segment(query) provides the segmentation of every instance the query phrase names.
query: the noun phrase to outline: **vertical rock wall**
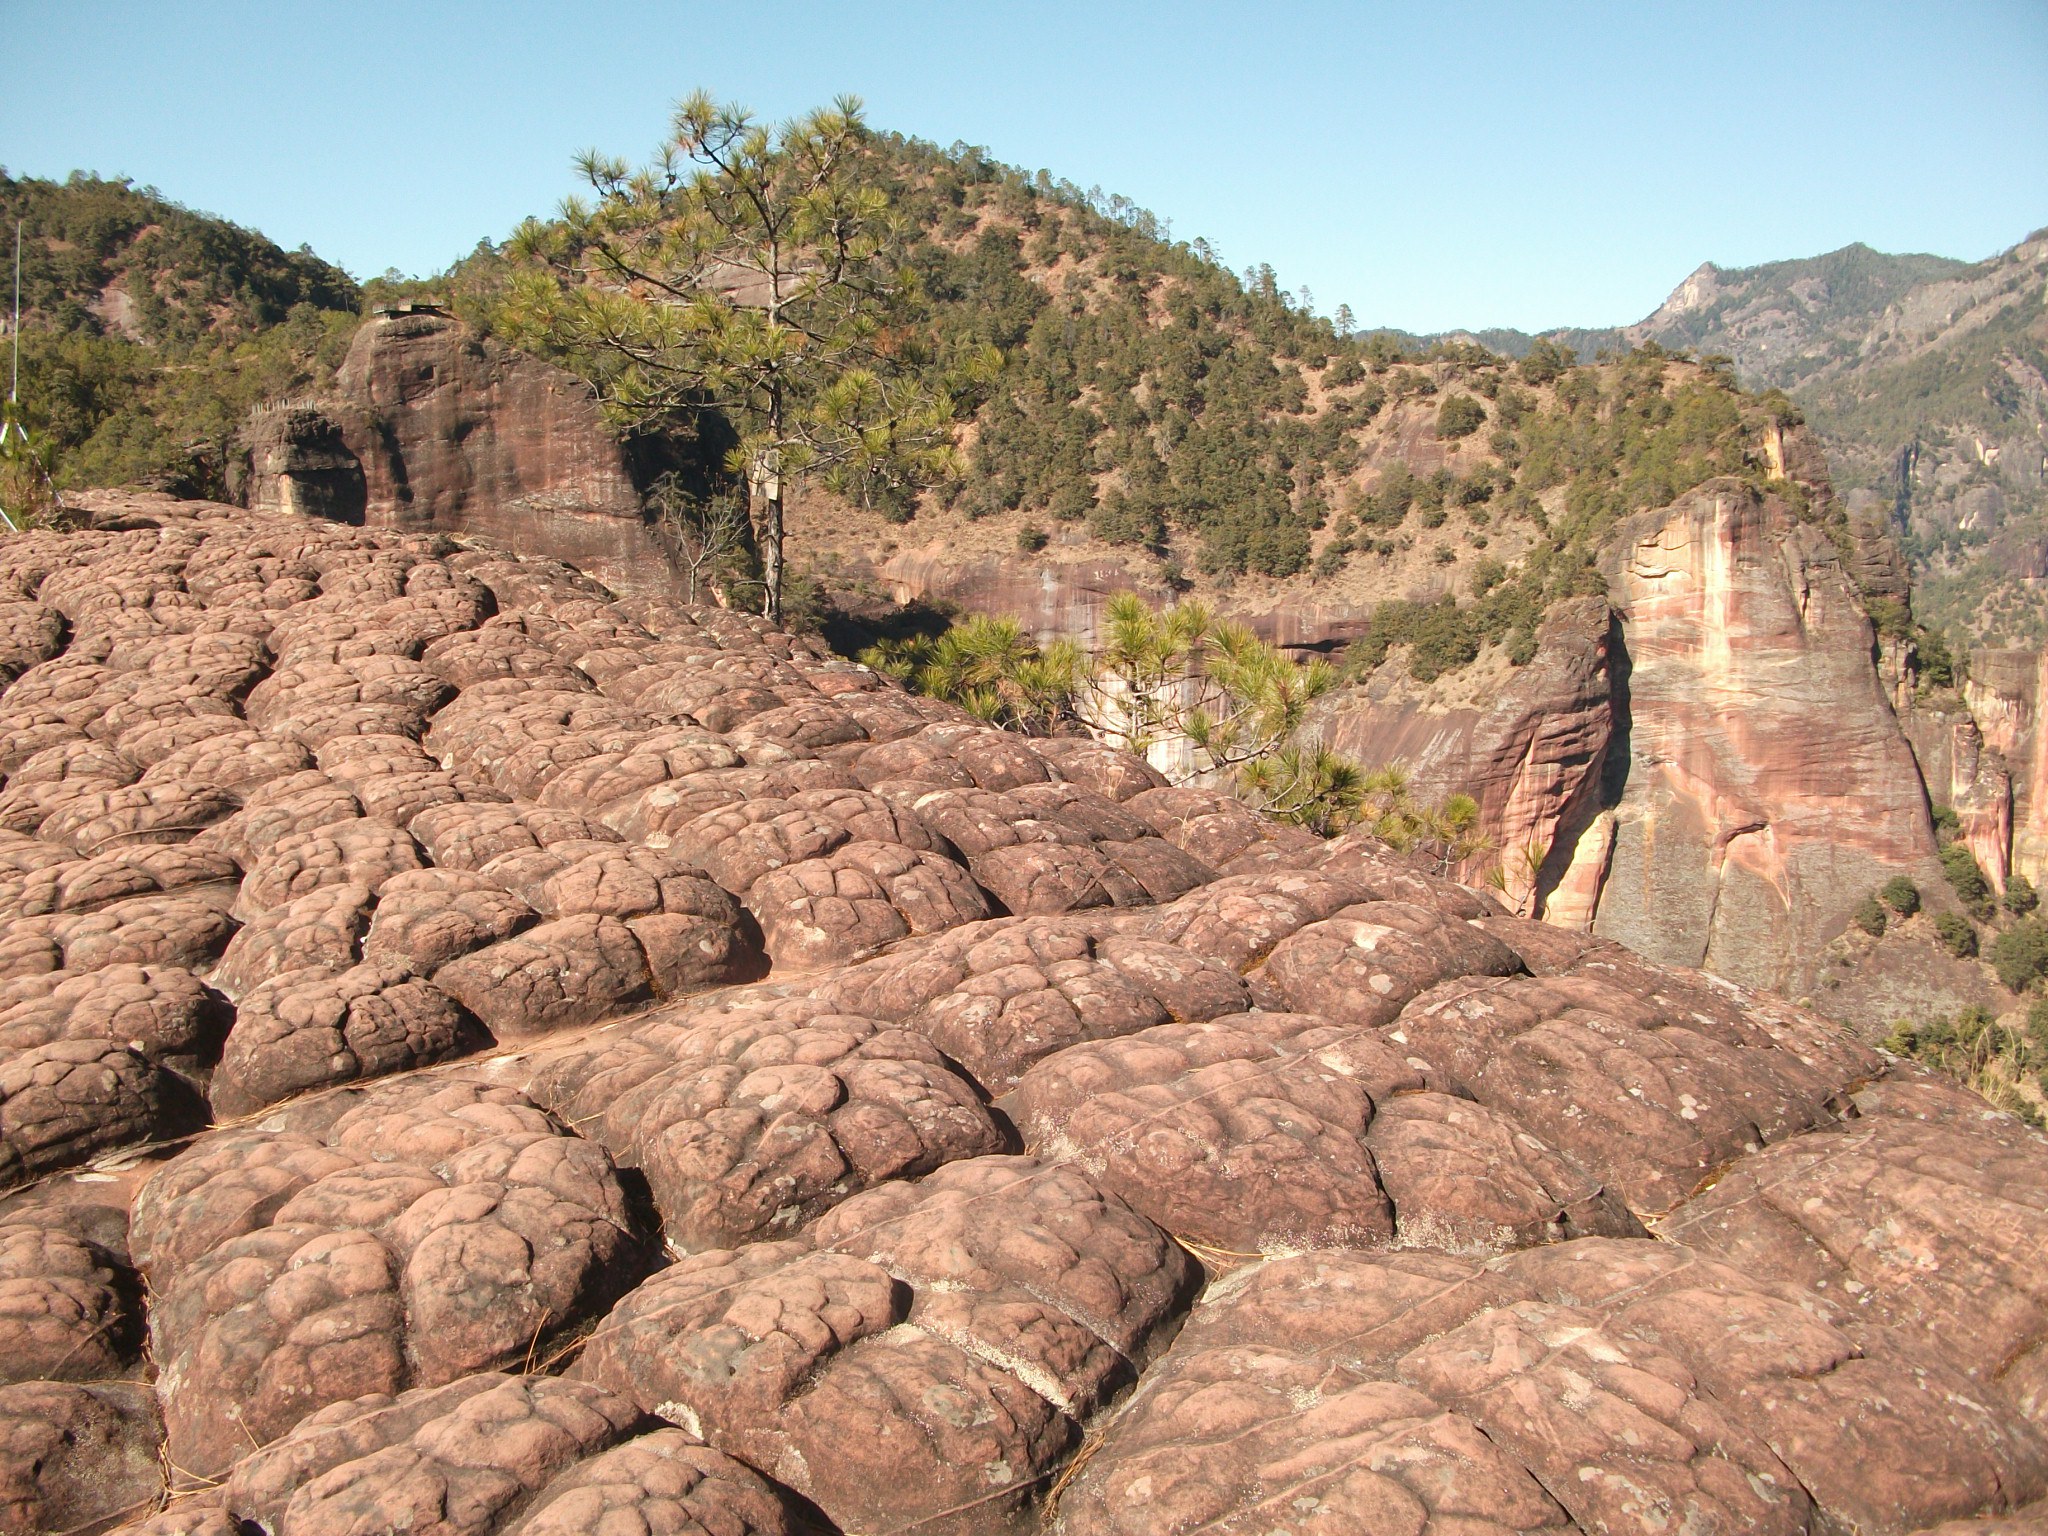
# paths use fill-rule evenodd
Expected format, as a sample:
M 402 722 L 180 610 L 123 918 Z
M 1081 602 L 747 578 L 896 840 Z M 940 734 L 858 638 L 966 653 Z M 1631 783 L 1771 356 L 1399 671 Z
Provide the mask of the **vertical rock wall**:
M 1521 913 L 1532 915 L 1543 907 L 1569 866 L 1571 850 L 1598 814 L 1603 769 L 1614 733 L 1614 643 L 1608 605 L 1598 598 L 1573 601 L 1551 617 L 1542 628 L 1537 656 L 1527 667 L 1418 685 L 1400 667 L 1382 669 L 1367 685 L 1339 696 L 1317 723 L 1322 738 L 1332 749 L 1366 763 L 1399 762 L 1408 768 L 1417 796 L 1428 801 L 1463 791 L 1479 801 L 1482 822 L 1501 853 L 1508 901 Z
M 1972 708 L 1917 702 L 1908 696 L 1909 706 L 1900 716 L 1933 804 L 1953 810 L 1958 820 L 1958 838 L 1968 847 L 1994 886 L 2002 892 L 2011 872 L 2014 836 L 2013 782 L 2002 751 L 1988 743 Z
M 1799 989 L 1810 984 L 1826 941 L 1841 931 L 1856 903 L 1892 873 L 1935 880 L 1933 837 L 1918 769 L 1874 667 L 1872 628 L 1830 542 L 1740 481 L 1719 479 L 1623 527 L 1610 558 L 1610 583 L 1631 660 L 1628 765 L 1594 928 L 1664 960 L 1681 959 L 1742 981 Z
M 1927 886 L 1940 881 L 1921 770 L 1875 664 L 1873 630 L 1833 543 L 1739 480 L 1719 480 L 1622 527 L 1609 556 L 1609 602 L 1582 600 L 1551 616 L 1530 666 L 1487 674 L 1486 663 L 1425 687 L 1394 665 L 1329 704 L 1318 725 L 1326 743 L 1365 762 L 1405 761 L 1425 798 L 1463 791 L 1478 799 L 1512 905 L 1562 928 L 1592 929 L 1666 961 L 1704 967 L 1746 982 L 1800 990 L 1813 986 L 1823 952 L 1867 893 L 1901 871 Z M 1926 760 L 1988 869 L 2003 873 L 2004 774 L 1966 714 L 1953 721 L 1914 716 Z M 2037 729 L 2034 713 L 2016 706 L 2007 735 Z
M 250 427 L 244 500 L 262 511 L 305 511 L 374 527 L 480 535 L 518 550 L 571 562 L 623 590 L 666 590 L 669 561 L 645 519 L 628 457 L 581 380 L 548 364 L 512 353 L 443 313 L 417 310 L 379 314 L 360 327 L 328 397 L 263 414 Z
M 2011 794 L 2010 866 L 2038 885 L 2048 878 L 2048 719 L 2044 719 L 2043 703 L 2048 700 L 2048 654 L 2022 650 L 1980 650 L 1972 654 L 1965 697 L 1988 750 L 1999 755 L 2010 774 Z

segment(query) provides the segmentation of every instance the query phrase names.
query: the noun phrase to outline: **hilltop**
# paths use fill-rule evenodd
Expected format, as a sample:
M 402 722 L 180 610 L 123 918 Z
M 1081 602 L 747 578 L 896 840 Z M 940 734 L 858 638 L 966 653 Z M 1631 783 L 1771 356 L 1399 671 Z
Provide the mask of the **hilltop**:
M 1527 660 L 1537 624 L 1558 601 L 1593 590 L 1602 541 L 1620 516 L 1663 504 L 1715 475 L 1777 478 L 1763 442 L 1797 423 L 1789 402 L 1745 393 L 1730 374 L 1647 344 L 1626 360 L 1586 367 L 1546 345 L 1513 362 L 1471 343 L 1413 346 L 1344 334 L 1297 303 L 1267 265 L 1234 275 L 1199 241 L 1176 241 L 1148 210 L 992 161 L 980 149 L 874 134 L 865 174 L 885 191 L 902 229 L 897 258 L 918 275 L 921 299 L 902 322 L 942 369 L 976 347 L 999 348 L 1005 363 L 962 429 L 962 474 L 925 495 L 859 508 L 818 494 L 792 514 L 795 560 L 826 586 L 877 588 L 975 605 L 989 590 L 1042 579 L 1219 596 L 1291 645 L 1331 648 L 1367 633 L 1381 604 L 1381 636 L 1406 640 L 1424 607 L 1452 598 L 1485 608 L 1459 619 L 1441 660 L 1460 665 L 1486 639 Z M 507 330 L 505 258 L 489 252 L 455 269 L 449 285 L 457 311 L 485 332 Z M 1818 481 L 1795 495 L 1816 519 L 1838 518 Z M 1072 616 L 1063 596 L 1040 627 L 1060 627 Z M 592 370 L 592 360 L 559 353 L 562 364 Z
M 1076 580 L 1223 597 L 1287 643 L 1334 649 L 1367 633 L 1383 603 L 1377 654 L 1423 627 L 1443 638 L 1425 672 L 1468 661 L 1488 642 L 1526 660 L 1537 624 L 1560 601 L 1594 590 L 1601 542 L 1618 517 L 1662 504 L 1718 473 L 1770 478 L 1761 441 L 1797 415 L 1783 400 L 1748 396 L 1728 371 L 1669 355 L 1649 336 L 1630 361 L 1580 366 L 1548 347 L 1511 361 L 1474 343 L 1346 336 L 1296 302 L 1268 266 L 1237 274 L 1130 202 L 997 163 L 978 149 L 873 133 L 866 173 L 885 191 L 902 233 L 896 257 L 918 276 L 919 303 L 905 319 L 942 369 L 979 346 L 1000 348 L 1005 364 L 961 428 L 961 474 L 919 497 L 857 508 L 818 495 L 794 511 L 795 559 L 832 601 L 860 604 L 862 591 L 970 602 L 979 588 L 1013 585 L 1018 565 L 1093 572 Z M 121 182 L 75 175 L 68 183 L 0 180 L 0 204 L 29 222 L 25 348 L 31 426 L 52 453 L 60 486 L 147 482 L 224 495 L 238 449 L 232 439 L 255 404 L 328 389 L 356 328 L 364 293 L 336 267 Z M 433 296 L 485 337 L 506 333 L 505 293 L 516 268 L 499 249 L 483 248 L 439 278 L 389 296 Z M 1814 516 L 1841 518 L 1810 485 Z M 978 560 L 994 572 L 963 583 L 957 575 Z M 1447 598 L 1466 607 L 1448 626 L 1439 609 Z
M 2043 443 L 2048 434 L 2048 231 L 2038 231 L 2010 249 L 1976 264 L 1930 255 L 1890 255 L 1857 243 L 1817 257 L 1739 268 L 1702 264 L 1649 317 L 1626 327 L 1546 331 L 1543 338 L 1589 358 L 1651 343 L 1731 358 L 1738 379 L 1751 389 L 1781 389 L 1801 407 L 1827 450 L 1832 479 L 1852 504 L 1887 516 L 1911 563 L 1921 616 L 1963 644 L 2037 647 L 2048 642 L 2048 606 L 2041 603 L 2041 582 L 2048 577 L 2048 496 L 2044 496 Z M 1537 340 L 1525 332 L 1487 330 L 1470 338 L 1506 355 L 1520 356 Z M 1400 344 L 1426 346 L 1465 339 L 1386 335 Z
M 362 294 L 349 275 L 306 250 L 288 252 L 251 230 L 181 207 L 151 188 L 76 173 L 64 182 L 12 177 L 0 169 L 0 225 L 24 224 L 22 365 L 28 429 L 49 454 L 60 487 L 155 482 L 197 493 L 219 492 L 226 445 L 254 404 L 323 380 L 338 363 L 359 315 Z

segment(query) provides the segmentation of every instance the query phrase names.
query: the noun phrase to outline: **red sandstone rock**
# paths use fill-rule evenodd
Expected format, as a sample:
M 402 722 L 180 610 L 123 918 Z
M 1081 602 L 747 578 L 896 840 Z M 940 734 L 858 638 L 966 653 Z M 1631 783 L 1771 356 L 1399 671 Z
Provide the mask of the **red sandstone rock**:
M 543 923 L 450 962 L 435 973 L 436 984 L 474 1014 L 501 1041 L 528 1039 L 552 1030 L 593 1022 L 650 997 L 654 981 L 645 954 L 633 930 L 616 918 L 588 913 Z
M 1043 1493 L 1043 1477 L 1076 1440 L 1075 1421 L 1154 1357 L 1191 1285 L 1187 1257 L 1158 1231 L 1073 1172 L 1014 1158 L 985 1158 L 954 1164 L 916 1184 L 887 1184 L 847 1202 L 813 1228 L 814 1249 L 790 1242 L 703 1254 L 667 1270 L 621 1304 L 593 1338 L 582 1369 L 807 1495 L 842 1527 L 906 1525 L 947 1532 L 1012 1528 Z
M 154 1064 L 125 1045 L 93 1039 L 63 1039 L 19 1053 L 0 1064 L 0 1188 L 8 1188 L 59 1168 L 73 1166 L 108 1148 L 186 1130 L 192 1112 Z
M 353 1103 L 308 1103 L 308 1132 L 291 1131 L 289 1110 L 266 1130 L 204 1139 L 158 1174 L 138 1199 L 134 1222 L 135 1254 L 158 1297 L 151 1326 L 172 1460 L 192 1474 L 214 1475 L 327 1404 L 416 1384 L 433 1385 L 519 1359 L 605 1301 L 630 1272 L 633 1244 L 623 1196 L 600 1149 L 566 1136 L 516 1094 L 467 1081 L 418 1079 L 366 1091 Z
M 215 1058 L 232 1012 L 228 1004 L 189 971 L 175 966 L 117 964 L 86 972 L 56 971 L 0 985 L 0 1054 L 11 1055 L 59 1040 L 91 1040 L 122 1044 L 151 1059 L 191 1067 L 207 1064 Z
M 348 968 L 318 966 L 280 971 L 239 999 L 237 1017 L 209 1092 L 216 1111 L 223 1116 L 242 1116 L 296 1093 L 337 1083 L 378 1077 L 446 1060 L 479 1047 L 484 1037 L 473 1021 L 441 988 L 412 976 L 403 966 L 373 961 Z
M 134 1364 L 141 1337 L 134 1276 L 96 1243 L 53 1222 L 53 1213 L 35 1211 L 36 1220 L 0 1223 L 0 1382 L 58 1381 L 95 1382 L 126 1374 Z
M 161 1490 L 156 1413 L 147 1388 L 126 1382 L 82 1385 L 35 1381 L 0 1387 L 0 1531 L 15 1536 L 93 1529 L 148 1507 Z
M 132 497 L 106 501 L 106 528 L 8 541 L 0 587 L 30 604 L 0 763 L 0 1184 L 38 1183 L 0 1202 L 0 1338 L 12 1342 L 0 1474 L 24 1520 L 221 1536 L 238 1529 L 795 1530 L 816 1510 L 848 1530 L 1037 1530 L 1085 1427 L 1100 1440 L 1060 1500 L 1067 1532 L 1265 1528 L 1923 1529 L 2048 1495 L 2046 1312 L 2031 1258 L 2048 1182 L 2041 1139 L 1773 998 L 1645 962 L 1608 942 L 1511 917 L 1490 897 L 1413 870 L 1362 832 L 1324 845 L 1086 742 L 1008 738 L 738 614 L 610 595 L 563 565 L 302 519 Z M 190 1131 L 227 1027 L 213 1111 L 261 1119 L 64 1174 L 81 1160 Z M 607 1312 L 645 1270 L 633 1199 L 650 1198 L 675 1262 Z M 143 1273 L 167 1458 L 138 1371 L 139 1301 L 123 1246 Z M 482 1067 L 416 1069 L 485 1042 L 476 1015 L 522 1046 Z M 94 1504 L 85 1465 L 136 1477 L 126 1504 Z M 154 1515 L 165 1468 L 215 1486 Z M 492 1373 L 553 1365 L 588 1335 L 576 1381 Z M 1196 1265 L 1168 1233 L 1192 1243 L 1213 1279 L 1179 1340 Z

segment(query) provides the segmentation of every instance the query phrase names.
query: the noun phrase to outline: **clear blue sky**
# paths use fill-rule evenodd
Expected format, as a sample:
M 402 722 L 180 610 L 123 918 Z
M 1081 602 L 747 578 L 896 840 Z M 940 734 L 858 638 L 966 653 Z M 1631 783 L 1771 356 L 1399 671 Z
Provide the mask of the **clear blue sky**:
M 1702 259 L 1733 266 L 1815 253 L 1857 241 L 1979 259 L 2048 223 L 2048 0 L 1648 3 L 1164 4 L 875 4 L 385 3 L 0 0 L 0 163 L 16 174 L 117 173 L 340 262 L 356 274 L 433 271 L 573 190 L 570 155 L 588 145 L 640 158 L 658 141 L 675 98 L 697 85 L 776 117 L 857 92 L 874 123 L 945 143 L 964 138 L 1008 161 L 1129 196 L 1169 220 L 1179 237 L 1207 236 L 1235 268 L 1270 260 L 1288 288 L 1308 284 L 1325 313 L 1348 301 L 1362 322 L 1421 328 L 1620 323 L 1643 316 Z

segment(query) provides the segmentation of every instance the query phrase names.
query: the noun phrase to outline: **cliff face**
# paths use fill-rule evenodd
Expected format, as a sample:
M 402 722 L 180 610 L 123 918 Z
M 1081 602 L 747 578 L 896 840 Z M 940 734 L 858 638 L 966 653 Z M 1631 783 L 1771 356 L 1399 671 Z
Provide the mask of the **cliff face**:
M 1335 700 L 1320 723 L 1331 746 L 1368 762 L 1405 760 L 1425 795 L 1463 790 L 1479 800 L 1514 906 L 1560 926 L 1590 928 L 1666 960 L 1702 966 L 1740 980 L 1803 990 L 1813 984 L 1825 948 L 1863 897 L 1895 872 L 1938 885 L 1934 841 L 1918 767 L 1873 661 L 1873 632 L 1833 544 L 1740 481 L 1717 480 L 1621 528 L 1608 563 L 1610 602 L 1583 600 L 1551 617 L 1530 666 L 1420 687 L 1393 666 Z M 1992 764 L 1967 747 L 1948 751 L 1964 783 L 1959 805 L 1979 793 L 1988 815 L 1965 825 L 1989 844 Z
M 1717 480 L 1624 528 L 1610 561 L 1610 582 L 1631 657 L 1627 766 L 1593 927 L 1664 957 L 1682 957 L 1733 978 L 1795 988 L 1811 984 L 1824 945 L 1868 891 L 1896 872 L 1934 881 L 1934 839 L 1915 762 L 1872 664 L 1873 632 L 1833 548 L 1821 534 L 1738 482 Z
M 2002 891 L 2011 871 L 2014 834 L 2012 780 L 2005 751 L 1988 741 L 1976 713 L 1982 712 L 1997 725 L 1996 715 L 1984 707 L 1989 701 L 1982 692 L 1971 702 L 1953 696 L 1924 701 L 1907 692 L 1901 719 L 1932 803 L 1955 811 L 1959 836 L 1996 887 Z M 2015 733 L 2000 729 L 2001 739 Z
M 1972 655 L 1965 697 L 1988 751 L 1997 755 L 2009 776 L 2010 865 L 2038 885 L 2048 879 L 2048 720 L 2042 707 L 2048 702 L 2048 654 L 2024 650 L 1979 650 Z M 1999 859 L 1998 879 L 2003 883 L 2006 859 Z
M 1399 667 L 1382 668 L 1363 686 L 1340 695 L 1318 721 L 1322 739 L 1335 750 L 1367 763 L 1400 762 L 1409 769 L 1416 792 L 1427 801 L 1462 791 L 1478 800 L 1483 823 L 1500 851 L 1509 904 L 1526 916 L 1553 905 L 1577 843 L 1599 817 L 1602 776 L 1615 733 L 1618 643 L 1606 601 L 1582 598 L 1567 605 L 1544 624 L 1535 661 L 1519 669 L 1481 665 L 1434 685 L 1418 685 Z M 1580 911 L 1566 891 L 1561 908 L 1582 927 L 1591 910 Z
M 884 586 L 897 603 L 920 601 L 1015 618 L 1041 636 L 1094 636 L 1111 598 L 1135 590 L 1156 603 L 1172 596 L 1143 562 L 1092 548 L 1073 556 L 1056 549 L 1051 555 L 992 553 L 964 559 L 950 542 L 941 539 L 890 554 L 878 563 L 846 558 L 840 568 Z M 1245 624 L 1267 642 L 1292 650 L 1334 652 L 1366 634 L 1374 602 L 1331 596 L 1320 599 L 1297 584 L 1269 583 L 1279 590 L 1252 598 L 1224 597 L 1215 604 L 1226 617 Z
M 261 511 L 303 511 L 368 526 L 472 534 L 587 568 L 614 586 L 640 590 L 666 585 L 667 563 L 645 521 L 627 457 L 580 380 L 542 362 L 510 353 L 442 313 L 382 314 L 361 326 L 328 397 L 266 414 L 250 430 L 245 500 Z

